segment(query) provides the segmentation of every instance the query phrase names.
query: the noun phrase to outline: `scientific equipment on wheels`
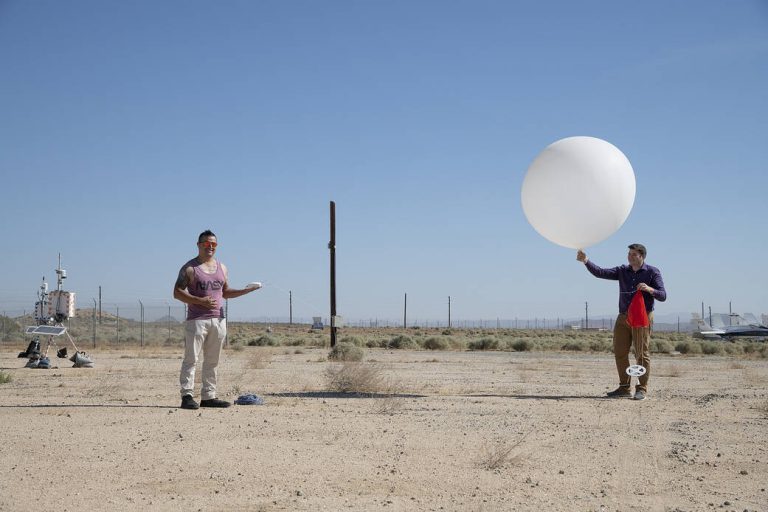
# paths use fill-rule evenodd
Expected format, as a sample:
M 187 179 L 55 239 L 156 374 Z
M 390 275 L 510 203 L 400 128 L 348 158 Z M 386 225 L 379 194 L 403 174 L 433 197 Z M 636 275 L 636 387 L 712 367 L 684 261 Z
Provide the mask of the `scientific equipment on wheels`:
M 55 339 L 65 334 L 75 352 L 70 358 L 75 367 L 91 368 L 95 365 L 89 355 L 78 349 L 74 341 L 63 324 L 64 321 L 75 316 L 75 293 L 62 290 L 63 280 L 67 278 L 66 271 L 61 268 L 61 257 L 59 253 L 59 264 L 55 271 L 57 275 L 57 290 L 48 293 L 48 284 L 43 276 L 43 281 L 38 292 L 38 300 L 35 304 L 35 311 L 34 315 L 37 325 L 27 327 L 24 332 L 33 336 L 26 350 L 18 354 L 18 358 L 28 358 L 25 368 L 51 369 L 51 363 L 48 355 L 51 345 L 57 349 L 57 356 L 63 359 L 67 357 L 67 348 L 58 346 Z M 41 350 L 41 337 L 47 337 L 45 351 Z

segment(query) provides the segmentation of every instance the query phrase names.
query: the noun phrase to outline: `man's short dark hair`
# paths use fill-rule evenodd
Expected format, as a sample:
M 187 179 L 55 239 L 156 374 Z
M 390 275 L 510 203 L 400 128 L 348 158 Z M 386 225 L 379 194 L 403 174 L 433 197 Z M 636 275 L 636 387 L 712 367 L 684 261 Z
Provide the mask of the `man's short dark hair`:
M 198 243 L 202 242 L 205 238 L 213 236 L 213 237 L 217 237 L 216 236 L 211 230 L 206 230 L 200 234 L 198 238 Z
M 635 250 L 644 258 L 646 258 L 647 251 L 644 245 L 638 243 L 634 243 L 630 245 L 627 247 L 631 250 Z

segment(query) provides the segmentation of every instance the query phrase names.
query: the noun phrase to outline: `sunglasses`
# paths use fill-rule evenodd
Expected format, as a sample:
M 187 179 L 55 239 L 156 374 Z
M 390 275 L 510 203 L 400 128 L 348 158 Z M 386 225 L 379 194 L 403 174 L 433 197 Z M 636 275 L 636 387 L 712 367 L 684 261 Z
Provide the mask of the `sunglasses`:
M 199 244 L 203 246 L 205 248 L 214 248 L 214 250 L 217 246 L 218 245 L 217 242 L 203 241 L 205 242 L 199 242 Z

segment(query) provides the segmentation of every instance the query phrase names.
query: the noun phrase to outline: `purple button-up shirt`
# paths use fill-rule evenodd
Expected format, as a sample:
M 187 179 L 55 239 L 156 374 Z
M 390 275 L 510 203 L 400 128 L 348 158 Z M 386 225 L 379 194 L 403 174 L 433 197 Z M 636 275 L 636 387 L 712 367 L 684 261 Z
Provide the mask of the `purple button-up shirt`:
M 655 290 L 652 294 L 643 292 L 643 296 L 647 313 L 654 310 L 654 300 L 665 301 L 667 296 L 661 274 L 658 268 L 645 264 L 636 272 L 628 265 L 624 265 L 607 269 L 601 268 L 589 260 L 585 265 L 590 273 L 599 278 L 619 281 L 620 292 L 619 297 L 619 313 L 626 313 L 639 283 L 645 283 Z

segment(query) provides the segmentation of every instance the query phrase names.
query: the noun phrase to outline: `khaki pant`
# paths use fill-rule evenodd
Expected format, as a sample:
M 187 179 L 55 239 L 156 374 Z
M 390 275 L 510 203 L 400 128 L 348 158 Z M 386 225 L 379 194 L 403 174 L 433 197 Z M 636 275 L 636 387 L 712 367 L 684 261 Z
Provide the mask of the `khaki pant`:
M 200 320 L 187 320 L 185 327 L 185 350 L 180 375 L 181 396 L 188 395 L 194 395 L 194 384 L 195 370 L 201 350 L 203 354 L 201 400 L 216 399 L 217 368 L 222 347 L 226 333 L 226 319 L 222 318 Z
M 630 348 L 634 348 L 636 363 L 645 367 L 646 373 L 640 377 L 636 390 L 646 392 L 650 374 L 650 338 L 653 322 L 653 313 L 649 312 L 648 316 L 651 326 L 647 328 L 631 328 L 627 323 L 627 314 L 618 314 L 614 327 L 613 346 L 617 370 L 621 387 L 630 388 L 631 378 L 626 372 L 626 368 L 630 366 L 629 357 Z

